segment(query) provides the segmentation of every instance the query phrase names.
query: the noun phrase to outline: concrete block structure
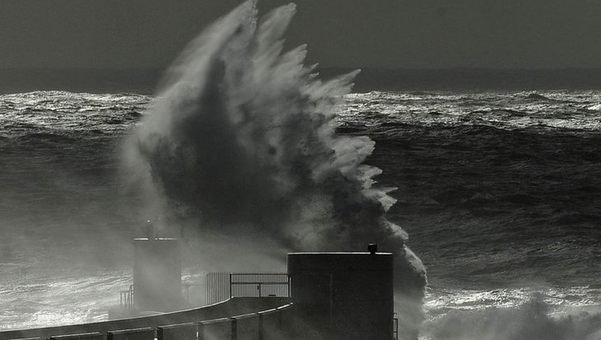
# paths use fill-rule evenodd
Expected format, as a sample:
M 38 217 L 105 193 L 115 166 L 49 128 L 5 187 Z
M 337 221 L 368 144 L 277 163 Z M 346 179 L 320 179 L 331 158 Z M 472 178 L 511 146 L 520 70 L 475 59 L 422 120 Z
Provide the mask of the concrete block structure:
M 393 315 L 394 311 L 393 294 L 393 253 L 332 253 L 316 252 L 314 253 L 292 253 L 288 255 L 288 271 L 292 283 L 291 287 L 296 316 L 301 324 L 296 328 L 316 330 L 319 334 L 319 338 L 347 340 L 380 340 L 393 338 Z

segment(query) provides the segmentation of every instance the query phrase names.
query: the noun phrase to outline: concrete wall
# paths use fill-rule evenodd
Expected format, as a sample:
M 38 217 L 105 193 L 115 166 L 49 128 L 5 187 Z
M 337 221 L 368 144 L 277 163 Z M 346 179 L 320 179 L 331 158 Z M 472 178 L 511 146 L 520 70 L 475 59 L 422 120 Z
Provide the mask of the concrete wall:
M 273 309 L 290 303 L 288 298 L 272 297 L 264 298 L 233 298 L 224 302 L 199 308 L 171 313 L 162 314 L 153 316 L 109 321 L 85 324 L 10 331 L 0 332 L 0 340 L 31 338 L 37 338 L 46 339 L 54 336 L 95 332 L 106 334 L 113 332 L 116 340 L 125 338 L 117 336 L 121 333 L 112 331 L 152 328 L 153 332 L 160 326 L 185 324 L 191 322 L 196 323 L 202 321 L 223 318 L 222 322 L 231 322 L 232 315 L 246 314 Z M 131 340 L 138 339 L 143 340 L 148 332 L 142 330 L 131 333 L 126 337 Z M 255 318 L 259 320 L 259 314 L 257 313 Z

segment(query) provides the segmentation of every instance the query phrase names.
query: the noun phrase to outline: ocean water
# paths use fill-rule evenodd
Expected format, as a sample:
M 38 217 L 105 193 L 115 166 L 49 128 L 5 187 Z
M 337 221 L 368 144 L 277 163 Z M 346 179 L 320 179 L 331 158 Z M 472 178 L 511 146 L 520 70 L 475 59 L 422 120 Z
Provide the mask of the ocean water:
M 425 304 L 426 318 L 421 336 L 425 339 L 601 339 L 601 153 L 601 91 L 557 91 L 457 92 L 373 92 L 348 94 L 338 112 L 338 134 L 365 135 L 376 141 L 376 149 L 366 162 L 384 170 L 377 179 L 381 185 L 397 187 L 392 195 L 398 200 L 386 216 L 409 232 L 409 244 L 427 266 L 429 282 Z M 149 216 L 140 197 L 130 191 L 122 180 L 120 161 L 123 141 L 144 115 L 152 97 L 133 94 L 94 94 L 53 91 L 0 95 L 0 330 L 101 320 L 107 317 L 106 309 L 118 303 L 119 293 L 131 283 L 131 238 Z M 188 273 L 204 269 L 189 263 Z

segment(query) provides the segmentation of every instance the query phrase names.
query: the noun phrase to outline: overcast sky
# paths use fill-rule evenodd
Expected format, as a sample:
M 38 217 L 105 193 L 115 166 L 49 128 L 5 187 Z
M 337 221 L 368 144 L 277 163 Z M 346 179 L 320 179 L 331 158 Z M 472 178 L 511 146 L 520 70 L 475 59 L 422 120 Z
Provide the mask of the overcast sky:
M 294 44 L 309 43 L 310 58 L 325 67 L 430 68 L 474 67 L 481 68 L 540 68 L 601 67 L 601 0 L 297 0 L 298 12 L 288 38 Z M 0 0 L 0 68 L 90 67 L 95 68 L 162 68 L 172 60 L 187 41 L 212 20 L 225 13 L 239 2 L 234 0 Z M 263 0 L 260 7 L 273 7 L 288 1 Z

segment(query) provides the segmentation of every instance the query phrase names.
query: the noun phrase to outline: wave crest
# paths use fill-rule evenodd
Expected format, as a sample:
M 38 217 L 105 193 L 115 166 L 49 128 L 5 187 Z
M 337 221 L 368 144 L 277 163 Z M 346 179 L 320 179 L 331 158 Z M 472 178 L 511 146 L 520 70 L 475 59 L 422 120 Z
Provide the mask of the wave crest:
M 439 318 L 430 321 L 425 324 L 422 339 L 436 340 L 440 339 L 451 340 L 566 340 L 596 340 L 601 338 L 601 312 L 592 312 L 584 311 L 559 315 L 553 315 L 549 305 L 543 301 L 543 294 L 535 294 L 530 300 L 517 308 L 490 308 L 483 310 L 458 310 L 452 311 Z

